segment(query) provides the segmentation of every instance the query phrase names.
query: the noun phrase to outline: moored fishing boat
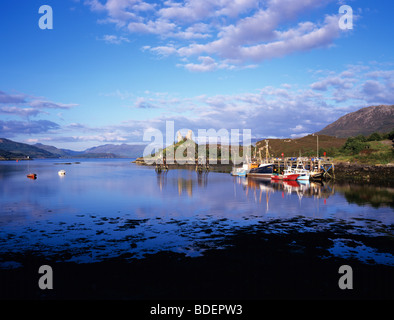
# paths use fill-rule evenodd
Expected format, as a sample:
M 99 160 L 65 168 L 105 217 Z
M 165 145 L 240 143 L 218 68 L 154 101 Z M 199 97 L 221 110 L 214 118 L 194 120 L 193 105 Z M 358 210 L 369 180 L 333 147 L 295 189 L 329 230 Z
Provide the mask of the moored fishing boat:
M 283 173 L 283 180 L 286 181 L 293 181 L 297 180 L 297 178 L 301 175 L 299 174 L 294 172 L 294 170 L 290 167 L 288 167 Z
M 323 177 L 323 172 L 325 171 L 321 170 L 315 170 L 310 172 L 310 179 L 313 180 L 321 180 Z
M 302 162 L 303 161 L 298 161 L 297 166 L 293 171 L 295 171 L 293 172 L 300 175 L 297 178 L 297 180 L 309 181 L 310 179 L 310 172 L 307 170 L 305 168 Z
M 305 170 L 305 172 L 299 172 L 298 171 L 299 175 L 297 178 L 298 181 L 308 181 L 310 180 L 310 176 L 309 172 Z
M 271 179 L 274 180 L 283 180 L 283 175 L 278 173 L 274 173 L 271 175 Z
M 242 167 L 243 168 L 235 168 L 235 166 L 232 170 L 231 175 L 236 176 L 246 176 L 247 172 L 247 170 L 246 169 Z
M 253 163 L 245 162 L 242 167 L 234 167 L 232 168 L 231 175 L 236 176 L 246 176 L 249 171 L 253 168 Z
M 270 163 L 265 163 L 263 164 L 259 164 L 261 165 L 257 168 L 254 168 L 250 170 L 247 174 L 247 176 L 263 178 L 268 179 L 270 179 L 274 171 L 274 164 Z

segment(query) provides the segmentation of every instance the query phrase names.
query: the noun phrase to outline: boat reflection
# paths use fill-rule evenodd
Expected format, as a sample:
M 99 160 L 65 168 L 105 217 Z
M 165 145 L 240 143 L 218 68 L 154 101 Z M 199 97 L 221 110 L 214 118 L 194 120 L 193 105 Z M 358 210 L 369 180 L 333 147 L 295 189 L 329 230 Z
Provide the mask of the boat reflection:
M 246 194 L 252 191 L 260 190 L 260 192 L 282 192 L 282 197 L 285 194 L 296 194 L 300 197 L 304 196 L 309 197 L 324 198 L 328 198 L 335 193 L 334 187 L 330 182 L 325 183 L 321 182 L 299 181 L 267 180 L 257 179 L 250 177 L 244 178 L 238 177 L 235 179 L 235 183 L 242 184 L 246 190 Z

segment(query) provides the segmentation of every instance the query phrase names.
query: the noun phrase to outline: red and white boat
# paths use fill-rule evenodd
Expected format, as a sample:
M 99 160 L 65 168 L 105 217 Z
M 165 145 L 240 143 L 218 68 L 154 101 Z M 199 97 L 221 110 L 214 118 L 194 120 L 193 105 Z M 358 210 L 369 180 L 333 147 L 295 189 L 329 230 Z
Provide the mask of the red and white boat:
M 281 174 L 275 173 L 271 175 L 271 179 L 274 180 L 283 180 L 283 175 Z
M 271 175 L 271 179 L 277 181 L 277 180 L 290 181 L 296 181 L 297 179 L 300 175 L 299 173 L 295 173 L 293 169 L 290 167 L 287 168 L 287 169 L 283 171 L 283 174 L 273 174 Z
M 283 180 L 286 181 L 296 181 L 300 174 L 294 172 L 294 170 L 290 167 L 288 167 L 283 173 Z

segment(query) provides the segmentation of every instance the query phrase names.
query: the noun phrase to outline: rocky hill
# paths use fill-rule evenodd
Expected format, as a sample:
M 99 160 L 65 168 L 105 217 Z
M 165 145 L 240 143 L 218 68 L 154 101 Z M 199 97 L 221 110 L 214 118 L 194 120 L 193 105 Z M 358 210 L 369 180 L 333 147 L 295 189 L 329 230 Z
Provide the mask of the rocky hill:
M 394 105 L 380 105 L 376 106 L 366 107 L 352 113 L 346 114 L 317 133 L 319 135 L 326 135 L 345 138 L 361 134 L 367 136 L 374 132 L 385 133 L 389 132 L 394 129 Z

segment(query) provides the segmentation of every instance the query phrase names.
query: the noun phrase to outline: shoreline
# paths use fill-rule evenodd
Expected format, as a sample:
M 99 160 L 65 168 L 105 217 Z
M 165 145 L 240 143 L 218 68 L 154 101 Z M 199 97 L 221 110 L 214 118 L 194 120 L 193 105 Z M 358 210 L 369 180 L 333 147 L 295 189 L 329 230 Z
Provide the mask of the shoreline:
M 335 181 L 364 182 L 377 182 L 375 183 L 385 182 L 393 184 L 394 182 L 394 165 L 390 164 L 386 165 L 369 165 L 365 164 L 349 163 L 340 162 L 335 164 Z
M 334 165 L 334 177 L 328 180 L 340 182 L 369 183 L 375 184 L 376 183 L 383 183 L 388 186 L 394 186 L 394 164 L 367 164 L 343 162 L 335 162 L 335 158 L 333 161 Z M 212 172 L 231 173 L 233 166 L 230 160 L 230 164 L 221 164 L 218 160 L 218 164 L 209 164 L 209 170 L 203 169 L 202 172 L 210 171 Z M 168 170 L 181 169 L 196 170 L 196 165 L 194 164 L 168 164 Z M 130 162 L 140 166 L 155 167 L 155 164 L 146 164 L 143 158 L 133 158 L 136 159 Z M 25 159 L 0 159 L 0 163 L 3 161 L 33 161 L 33 158 L 28 159 L 24 158 Z M 80 158 L 76 157 L 71 159 L 90 159 L 88 160 L 97 159 L 101 160 L 108 159 L 133 159 L 131 158 Z M 42 160 L 46 159 L 51 160 L 65 160 L 69 158 L 41 158 L 36 160 Z
M 334 178 L 329 180 L 351 182 L 386 182 L 394 184 L 394 164 L 378 164 L 374 165 L 344 162 L 334 162 Z M 211 171 L 218 172 L 230 173 L 232 169 L 232 164 L 221 164 L 219 163 L 210 165 Z M 183 165 L 179 164 L 168 165 L 169 169 L 195 169 L 196 165 L 194 164 L 187 164 Z M 138 165 L 145 166 L 154 167 L 156 164 L 146 164 L 142 158 L 137 158 L 136 160 L 131 162 Z

